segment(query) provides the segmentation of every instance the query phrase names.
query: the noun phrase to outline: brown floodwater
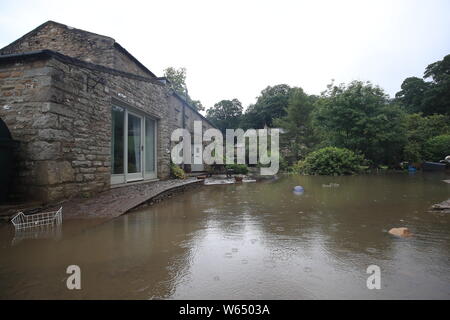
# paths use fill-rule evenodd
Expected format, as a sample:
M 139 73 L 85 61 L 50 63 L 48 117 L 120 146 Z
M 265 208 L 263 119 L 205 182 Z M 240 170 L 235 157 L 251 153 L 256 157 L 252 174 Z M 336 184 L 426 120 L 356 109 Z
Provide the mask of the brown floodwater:
M 64 220 L 62 230 L 48 239 L 27 239 L 26 235 L 16 234 L 10 225 L 0 225 L 0 298 L 5 299 L 95 299 L 372 299 L 450 299 L 450 215 L 427 212 L 429 206 L 450 198 L 450 185 L 443 182 L 447 174 L 401 174 L 337 177 L 286 176 L 274 181 L 228 185 L 205 186 L 177 195 L 151 207 L 147 207 L 91 228 L 85 228 L 82 222 Z M 66 267 L 77 264 L 81 269 L 81 290 L 67 290 L 66 285 Z M 369 290 L 366 285 L 368 265 L 378 265 L 381 270 L 381 290 Z M 415 236 L 407 239 L 397 238 L 386 233 L 391 227 L 408 227 Z M 292 188 L 300 184 L 306 189 L 302 195 L 293 194 Z M 340 186 L 326 187 L 331 182 Z

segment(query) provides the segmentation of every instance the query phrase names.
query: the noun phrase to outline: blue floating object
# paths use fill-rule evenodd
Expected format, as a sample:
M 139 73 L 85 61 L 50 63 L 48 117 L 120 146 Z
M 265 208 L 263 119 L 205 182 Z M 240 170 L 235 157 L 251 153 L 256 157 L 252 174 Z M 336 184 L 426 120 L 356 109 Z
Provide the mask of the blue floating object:
M 295 186 L 294 188 L 294 192 L 304 192 L 304 188 L 301 186 Z
M 408 171 L 411 172 L 416 172 L 416 168 L 412 166 L 408 166 Z

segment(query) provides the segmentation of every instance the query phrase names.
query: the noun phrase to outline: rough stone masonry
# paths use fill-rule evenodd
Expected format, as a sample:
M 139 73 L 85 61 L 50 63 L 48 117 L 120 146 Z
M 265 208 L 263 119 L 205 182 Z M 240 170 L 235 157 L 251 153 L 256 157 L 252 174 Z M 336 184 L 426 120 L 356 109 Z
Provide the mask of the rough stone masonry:
M 160 180 L 170 178 L 170 131 L 182 125 L 180 114 L 190 116 L 188 121 L 201 120 L 205 129 L 212 126 L 206 119 L 171 90 L 166 82 L 157 77 L 111 38 L 72 28 L 50 21 L 0 50 L 0 117 L 6 123 L 14 139 L 20 141 L 20 147 L 16 155 L 17 174 L 13 180 L 13 196 L 22 199 L 34 199 L 48 202 L 79 196 L 90 196 L 111 187 L 111 108 L 113 103 L 132 108 L 155 119 L 157 124 L 157 176 Z

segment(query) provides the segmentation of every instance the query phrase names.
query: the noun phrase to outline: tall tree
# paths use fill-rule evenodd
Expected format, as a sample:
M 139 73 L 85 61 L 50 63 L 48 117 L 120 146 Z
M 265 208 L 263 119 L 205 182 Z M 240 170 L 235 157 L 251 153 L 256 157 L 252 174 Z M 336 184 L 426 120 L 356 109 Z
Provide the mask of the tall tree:
M 423 110 L 425 114 L 445 114 L 450 115 L 450 54 L 442 58 L 444 59 L 431 64 L 425 69 L 424 78 L 430 78 L 432 79 L 430 87 L 426 92 L 423 104 L 427 107 Z
M 398 107 L 389 103 L 388 97 L 382 89 L 368 82 L 354 81 L 347 85 L 329 85 L 328 90 L 323 93 L 318 103 L 318 107 L 315 113 L 315 124 L 319 127 L 330 144 L 334 146 L 347 148 L 361 153 L 375 165 L 384 164 L 393 164 L 401 160 L 401 152 L 406 141 L 405 118 L 405 113 Z
M 405 108 L 407 112 L 412 113 L 422 112 L 424 108 L 423 104 L 426 93 L 430 87 L 429 83 L 420 78 L 415 77 L 411 77 L 404 80 L 401 86 L 401 90 L 396 94 L 396 98 L 399 103 Z
M 177 69 L 173 67 L 169 67 L 164 70 L 164 75 L 169 81 L 172 89 L 177 93 L 185 98 L 189 104 L 195 108 L 200 111 L 204 111 L 205 109 L 202 104 L 199 100 L 193 100 L 189 95 L 187 91 L 186 80 L 186 68 L 182 67 Z
M 300 88 L 293 88 L 288 101 L 287 113 L 285 117 L 274 120 L 274 125 L 282 128 L 283 130 L 280 141 L 282 149 L 289 162 L 291 163 L 305 156 L 318 142 L 318 138 L 312 123 L 312 114 L 317 97 L 308 95 Z
M 266 126 L 273 127 L 273 119 L 280 118 L 286 115 L 286 110 L 289 98 L 292 88 L 285 84 L 279 84 L 281 85 L 269 86 L 260 92 L 262 93 L 257 98 L 256 103 L 248 107 L 243 120 L 243 127 L 248 128 L 263 128 Z
M 223 132 L 227 129 L 233 129 L 238 128 L 239 124 L 241 120 L 243 109 L 241 102 L 237 98 L 232 100 L 222 100 L 214 105 L 214 106 L 208 109 L 206 117 L 218 128 Z
M 179 94 L 183 96 L 187 96 L 186 87 L 186 68 L 183 67 L 179 68 L 169 67 L 164 70 L 164 75 L 169 81 L 172 89 Z
M 411 77 L 404 80 L 402 84 L 401 89 L 396 95 L 397 101 L 410 113 L 422 112 L 425 116 L 435 114 L 445 114 L 450 115 L 450 55 L 447 55 L 440 61 L 428 65 L 424 73 L 424 78 Z M 430 81 L 425 81 L 424 79 L 430 79 Z

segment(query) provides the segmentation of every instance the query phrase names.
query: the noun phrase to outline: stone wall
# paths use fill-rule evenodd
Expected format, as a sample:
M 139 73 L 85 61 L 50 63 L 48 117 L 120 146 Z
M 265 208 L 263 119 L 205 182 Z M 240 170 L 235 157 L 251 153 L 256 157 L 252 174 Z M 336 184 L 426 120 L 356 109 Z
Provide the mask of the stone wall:
M 183 110 L 184 106 L 181 100 L 179 99 L 174 95 L 170 95 L 168 98 L 168 102 L 170 107 L 169 112 L 169 125 L 172 133 L 175 129 L 184 127 L 183 126 L 182 118 L 183 112 Z
M 206 120 L 190 107 L 186 106 L 185 109 L 185 124 L 187 129 L 191 132 L 193 132 L 194 128 L 194 121 L 202 121 L 202 128 L 203 132 L 208 129 L 213 127 L 210 123 L 206 121 Z
M 192 140 L 194 136 L 194 121 L 201 121 L 202 125 L 203 135 L 208 128 L 215 128 L 200 115 L 185 103 L 182 99 L 178 97 L 173 93 L 169 98 L 169 126 L 172 131 L 178 128 L 186 128 L 190 132 Z M 189 166 L 183 167 L 187 170 L 189 170 Z M 208 166 L 205 165 L 205 170 L 208 170 Z M 171 143 L 171 147 L 173 147 L 174 143 Z M 209 143 L 203 143 L 204 146 Z M 184 117 L 184 123 L 183 120 L 183 115 Z
M 150 77 L 149 76 L 148 72 L 144 71 L 138 64 L 131 60 L 129 56 L 122 51 L 119 46 L 115 46 L 114 53 L 114 68 L 118 70 L 122 70 L 122 71 L 135 74 L 146 77 Z
M 114 39 L 72 28 L 66 26 L 55 22 L 49 21 L 4 48 L 0 52 L 3 55 L 8 54 L 21 53 L 46 49 L 58 52 L 65 55 L 108 67 L 114 67 Z
M 11 131 L 13 138 L 22 142 L 17 157 L 19 176 L 14 179 L 14 192 L 25 197 L 49 201 L 81 195 L 88 195 L 110 188 L 111 156 L 111 106 L 113 98 L 118 100 L 157 119 L 158 133 L 158 178 L 164 179 L 169 177 L 169 136 L 168 114 L 169 110 L 167 89 L 164 85 L 144 79 L 140 79 L 71 64 L 54 58 L 40 60 L 30 60 L 0 65 L 0 115 Z
M 42 178 L 35 175 L 37 162 L 46 159 L 46 154 L 57 154 L 60 150 L 60 145 L 39 141 L 38 135 L 44 134 L 40 129 L 44 128 L 51 130 L 58 125 L 58 117 L 54 115 L 41 116 L 41 110 L 48 107 L 48 102 L 50 98 L 49 89 L 51 85 L 51 76 L 45 70 L 47 62 L 40 60 L 31 60 L 26 63 L 10 63 L 2 65 L 0 69 L 0 116 L 11 131 L 13 139 L 20 141 L 20 150 L 16 155 L 16 171 L 19 175 L 14 177 L 14 187 L 13 191 L 15 195 L 31 194 L 36 191 L 29 188 L 36 184 L 36 180 Z M 53 180 L 53 177 L 48 179 Z
M 171 130 L 183 127 L 183 114 L 184 116 L 184 126 L 193 136 L 194 128 L 194 121 L 202 121 L 203 132 L 210 128 L 215 128 L 209 122 L 196 111 L 195 111 L 185 103 L 182 99 L 178 98 L 174 93 L 169 98 L 170 112 L 169 113 Z
M 0 55 L 19 53 L 48 49 L 75 58 L 88 62 L 123 71 L 148 77 L 155 77 L 147 70 L 146 70 L 126 54 L 124 49 L 111 38 L 82 30 L 69 27 L 65 25 L 51 21 L 49 21 L 4 48 L 0 50 Z
M 169 90 L 165 84 L 153 78 L 153 74 L 137 62 L 111 38 L 75 29 L 49 21 L 0 51 L 1 55 L 28 52 L 43 49 L 53 50 L 67 56 L 47 52 L 19 57 L 0 58 L 0 116 L 9 128 L 14 139 L 20 141 L 20 147 L 16 154 L 17 175 L 14 179 L 13 192 L 16 197 L 29 200 L 34 199 L 51 202 L 76 196 L 88 196 L 110 188 L 111 170 L 111 107 L 113 103 L 119 103 L 157 119 L 157 177 L 164 180 L 170 176 L 170 137 L 173 130 L 183 127 L 183 114 L 185 127 L 193 133 L 193 120 L 203 120 L 203 130 L 212 126 Z

